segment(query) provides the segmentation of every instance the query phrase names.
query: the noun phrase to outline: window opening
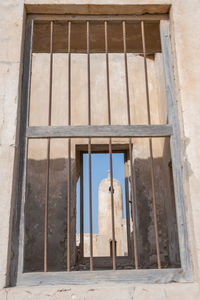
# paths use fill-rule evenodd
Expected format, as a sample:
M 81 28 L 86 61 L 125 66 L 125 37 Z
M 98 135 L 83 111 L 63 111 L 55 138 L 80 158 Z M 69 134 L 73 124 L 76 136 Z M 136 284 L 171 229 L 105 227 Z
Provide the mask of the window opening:
M 101 262 L 100 269 L 112 269 L 112 260 L 109 258 L 110 254 L 110 242 L 112 237 L 111 226 L 111 202 L 110 181 L 109 158 L 109 153 L 96 153 L 91 154 L 92 169 L 91 171 L 93 175 L 92 181 L 93 217 L 93 253 L 95 264 L 98 268 Z M 125 198 L 125 168 L 124 170 L 125 153 L 121 152 L 112 152 L 113 164 L 113 183 L 115 192 L 114 209 L 116 236 L 115 236 L 118 243 L 118 249 L 115 248 L 121 262 L 121 268 L 125 267 L 125 262 L 127 266 L 128 259 L 123 259 L 122 256 L 127 256 L 128 250 L 128 245 L 130 245 L 130 227 L 127 231 L 127 225 L 130 226 L 130 221 L 126 220 L 131 217 L 125 214 L 129 211 L 129 207 L 126 211 L 126 202 L 129 206 L 128 199 Z M 88 155 L 87 153 L 81 153 L 81 161 L 83 161 L 83 183 L 82 185 L 83 191 L 80 190 L 80 181 L 82 178 L 78 181 L 77 198 L 77 215 L 76 219 L 77 223 L 76 238 L 76 245 L 78 249 L 77 268 L 87 268 L 87 259 L 90 255 L 89 246 L 89 237 L 90 233 L 89 218 L 89 200 L 88 188 L 89 184 Z M 83 211 L 80 210 L 80 203 L 79 199 L 84 202 Z M 79 222 L 83 217 L 84 221 L 81 227 Z M 83 194 L 83 200 L 79 196 Z M 106 264 L 102 263 L 104 258 Z
M 44 271 L 60 271 L 124 269 L 154 269 L 181 268 L 177 224 L 174 185 L 174 164 L 170 168 L 171 158 L 170 140 L 173 134 L 173 126 L 167 122 L 171 118 L 167 115 L 160 34 L 160 22 L 139 20 L 119 16 L 112 19 L 85 16 L 85 19 L 54 20 L 33 20 L 30 27 L 32 34 L 29 86 L 27 98 L 28 110 L 26 135 L 25 186 L 24 191 L 25 207 L 23 272 Z M 109 201 L 109 224 L 106 228 L 110 233 L 106 246 L 108 251 L 100 256 L 95 248 L 98 244 L 99 224 L 99 209 L 93 193 L 93 185 L 98 184 L 94 179 L 101 166 L 93 167 L 102 154 L 107 163 L 103 162 L 104 170 L 108 171 L 106 191 Z M 121 208 L 122 224 L 118 222 L 115 205 L 117 193 L 115 158 L 119 155 L 123 156 L 122 210 Z M 118 227 L 127 229 L 122 234 L 123 238 L 118 239 Z M 123 243 L 124 251 L 119 250 Z

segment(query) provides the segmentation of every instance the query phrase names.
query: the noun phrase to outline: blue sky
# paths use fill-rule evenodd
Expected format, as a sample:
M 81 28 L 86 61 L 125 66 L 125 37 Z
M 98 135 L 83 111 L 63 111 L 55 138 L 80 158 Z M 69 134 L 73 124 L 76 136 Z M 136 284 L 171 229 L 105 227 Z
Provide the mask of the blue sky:
M 98 233 L 98 187 L 101 180 L 107 177 L 110 164 L 109 163 L 109 154 L 101 153 L 91 155 L 92 167 L 92 193 L 93 229 L 93 233 Z M 84 232 L 89 234 L 89 181 L 88 158 L 88 154 L 83 154 L 83 167 L 84 189 Z M 113 169 L 113 177 L 120 181 L 122 186 L 123 196 L 124 218 L 125 216 L 125 193 L 124 170 L 124 153 L 112 153 Z M 77 233 L 81 232 L 80 231 L 80 179 L 77 184 Z

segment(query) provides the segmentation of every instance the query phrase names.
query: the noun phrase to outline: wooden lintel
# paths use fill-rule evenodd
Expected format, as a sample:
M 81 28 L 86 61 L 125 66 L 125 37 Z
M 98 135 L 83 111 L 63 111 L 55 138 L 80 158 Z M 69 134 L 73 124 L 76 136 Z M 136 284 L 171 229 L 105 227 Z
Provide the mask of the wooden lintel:
M 111 21 L 123 21 L 121 20 L 130 21 L 150 21 L 157 22 L 161 20 L 168 20 L 169 17 L 168 14 L 157 14 L 131 15 L 127 14 L 113 15 L 115 14 L 105 15 L 101 14 L 101 15 L 73 15 L 51 15 L 33 14 L 28 16 L 32 19 L 36 21 L 88 21 L 106 21 L 104 20 Z

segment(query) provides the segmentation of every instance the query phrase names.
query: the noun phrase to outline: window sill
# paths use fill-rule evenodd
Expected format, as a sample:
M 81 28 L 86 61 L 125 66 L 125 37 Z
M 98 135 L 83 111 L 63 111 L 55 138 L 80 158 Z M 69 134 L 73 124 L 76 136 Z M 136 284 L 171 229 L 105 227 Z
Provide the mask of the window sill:
M 41 272 L 28 273 L 24 273 L 18 276 L 17 283 L 18 286 L 29 285 L 29 286 L 46 285 L 54 285 L 71 284 L 69 285 L 92 284 L 109 282 L 126 283 L 144 283 L 155 284 L 177 282 L 192 282 L 193 280 L 191 272 L 186 272 L 180 268 L 175 269 L 162 269 L 136 270 L 98 271 L 85 271 L 63 272 L 49 272 L 45 273 Z

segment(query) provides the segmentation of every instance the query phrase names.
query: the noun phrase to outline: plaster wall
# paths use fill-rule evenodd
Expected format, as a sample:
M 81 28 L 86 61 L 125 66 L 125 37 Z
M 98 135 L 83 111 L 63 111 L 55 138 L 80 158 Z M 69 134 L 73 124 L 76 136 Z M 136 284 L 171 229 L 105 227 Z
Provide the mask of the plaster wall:
M 67 286 L 25 287 L 5 288 L 9 251 L 9 230 L 13 180 L 15 149 L 18 149 L 18 141 L 16 137 L 18 104 L 20 98 L 21 58 L 24 6 L 24 0 L 2 0 L 0 4 L 0 41 L 1 45 L 0 52 L 0 114 L 1 118 L 0 129 L 0 153 L 1 174 L 0 187 L 1 191 L 0 200 L 1 206 L 0 249 L 0 294 L 0 299 L 96 299 L 147 299 L 195 299 L 200 299 L 200 225 L 199 220 L 200 206 L 199 202 L 200 154 L 199 150 L 200 142 L 198 135 L 200 129 L 199 112 L 200 114 L 199 89 L 200 67 L 199 61 L 200 35 L 199 17 L 200 5 L 199 0 L 159 0 L 145 0 L 141 1 L 131 0 L 85 1 L 59 0 L 25 0 L 30 12 L 32 3 L 38 5 L 37 10 L 41 9 L 40 4 L 126 4 L 132 5 L 139 3 L 138 9 L 143 10 L 140 5 L 165 5 L 159 9 L 167 11 L 168 5 L 173 4 L 170 10 L 171 30 L 175 66 L 176 96 L 181 127 L 181 138 L 183 151 L 182 155 L 183 163 L 185 198 L 187 210 L 187 220 L 189 227 L 189 235 L 194 271 L 194 283 L 172 283 L 165 285 L 158 284 L 152 285 L 121 284 L 117 285 L 113 284 L 98 286 Z M 151 6 L 149 10 L 153 12 L 160 10 Z

